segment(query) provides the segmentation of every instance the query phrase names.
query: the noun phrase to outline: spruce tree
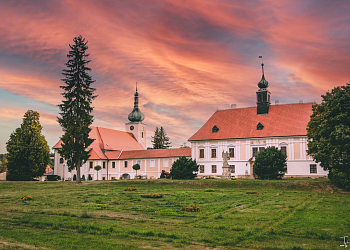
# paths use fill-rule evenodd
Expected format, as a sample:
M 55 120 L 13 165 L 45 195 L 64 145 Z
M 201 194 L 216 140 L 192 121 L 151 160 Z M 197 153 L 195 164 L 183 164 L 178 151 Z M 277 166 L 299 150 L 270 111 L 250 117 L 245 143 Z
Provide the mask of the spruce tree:
M 169 142 L 170 138 L 167 135 L 163 127 L 161 125 L 160 130 L 157 126 L 156 128 L 154 137 L 152 137 L 153 150 L 154 149 L 165 149 L 171 147 L 171 142 Z
M 58 105 L 61 111 L 60 113 L 61 117 L 57 119 L 65 134 L 61 137 L 62 143 L 62 147 L 59 151 L 60 155 L 66 159 L 69 170 L 77 169 L 77 176 L 76 183 L 81 183 L 80 172 L 80 167 L 88 160 L 89 156 L 86 150 L 94 140 L 89 138 L 89 134 L 91 130 L 90 126 L 93 121 L 93 117 L 91 113 L 93 109 L 91 105 L 92 101 L 96 97 L 94 94 L 95 89 L 89 86 L 94 82 L 88 72 L 92 70 L 86 65 L 91 61 L 87 59 L 89 55 L 86 52 L 88 48 L 87 43 L 81 36 L 73 38 L 74 44 L 69 46 L 71 49 L 68 54 L 68 62 L 66 63 L 67 69 L 64 69 L 62 74 L 66 77 L 62 80 L 65 84 L 64 86 L 60 86 L 64 91 L 63 95 L 64 99 L 62 104 Z
M 41 176 L 45 173 L 46 167 L 49 161 L 49 147 L 45 138 L 41 133 L 42 129 L 39 120 L 39 113 L 35 111 L 29 110 L 25 113 L 22 125 L 12 133 L 8 142 L 7 143 L 7 153 L 8 151 L 7 160 L 7 168 L 10 174 L 17 175 L 26 175 L 32 177 L 37 177 Z

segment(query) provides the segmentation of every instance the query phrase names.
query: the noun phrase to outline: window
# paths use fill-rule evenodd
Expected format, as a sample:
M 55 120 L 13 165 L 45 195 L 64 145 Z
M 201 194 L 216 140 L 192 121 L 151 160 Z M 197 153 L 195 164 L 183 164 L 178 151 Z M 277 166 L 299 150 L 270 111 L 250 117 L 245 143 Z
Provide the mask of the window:
M 257 99 L 258 99 L 258 103 L 261 103 L 262 101 L 262 94 L 258 94 Z
M 124 168 L 127 168 L 128 166 L 128 161 L 124 161 Z
M 230 168 L 229 169 L 231 173 L 235 173 L 235 165 L 230 165 Z
M 204 149 L 199 149 L 199 158 L 204 158 Z
M 211 149 L 211 158 L 216 158 L 216 149 Z
M 165 168 L 166 166 L 166 169 L 169 165 L 169 160 L 168 159 L 164 159 L 164 164 L 163 164 Z
M 234 158 L 234 148 L 229 148 L 229 156 L 230 158 Z
M 62 158 L 60 158 L 59 163 L 62 164 L 64 163 L 64 159 Z
M 287 155 L 287 147 L 285 146 L 281 146 L 281 150 L 284 155 Z
M 115 168 L 115 162 L 112 162 L 112 168 Z
M 252 156 L 254 157 L 260 152 L 264 151 L 265 148 L 263 147 L 254 147 L 252 148 L 253 152 L 252 150 Z
M 137 165 L 138 163 L 141 168 L 141 160 L 137 160 Z
M 204 173 L 204 165 L 200 165 L 199 168 L 200 166 L 200 173 Z
M 310 164 L 310 173 L 317 173 L 317 168 L 316 164 Z
M 142 139 L 144 137 L 144 133 L 142 131 Z
M 215 125 L 212 129 L 213 134 L 214 133 L 218 132 L 219 129 L 220 128 Z
M 106 167 L 106 162 L 103 162 L 103 164 L 102 168 L 105 169 Z
M 155 160 L 150 160 L 150 167 L 155 167 Z
M 265 127 L 264 126 L 260 121 L 257 125 L 257 130 L 261 130 Z
M 217 166 L 216 165 L 212 165 L 212 173 L 216 173 L 217 171 Z
M 92 169 L 93 167 L 93 162 L 90 161 L 89 164 L 89 168 Z

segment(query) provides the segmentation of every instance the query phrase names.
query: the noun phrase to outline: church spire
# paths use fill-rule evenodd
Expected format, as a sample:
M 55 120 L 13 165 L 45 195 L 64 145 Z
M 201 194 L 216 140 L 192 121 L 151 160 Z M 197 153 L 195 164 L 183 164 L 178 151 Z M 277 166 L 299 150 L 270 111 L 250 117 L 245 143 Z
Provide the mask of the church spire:
M 143 113 L 140 110 L 138 106 L 138 98 L 137 85 L 137 81 L 136 84 L 136 91 L 134 95 L 134 107 L 132 112 L 128 115 L 128 119 L 132 122 L 141 122 L 143 121 L 145 117 Z
M 267 90 L 269 84 L 268 83 L 265 78 L 264 73 L 264 65 L 263 61 L 261 65 L 262 67 L 262 77 L 259 83 L 258 84 L 259 89 L 257 93 L 256 91 L 257 97 L 257 114 L 268 114 L 269 110 L 270 102 L 270 97 L 271 93 Z M 262 56 L 259 56 L 259 58 L 262 58 Z

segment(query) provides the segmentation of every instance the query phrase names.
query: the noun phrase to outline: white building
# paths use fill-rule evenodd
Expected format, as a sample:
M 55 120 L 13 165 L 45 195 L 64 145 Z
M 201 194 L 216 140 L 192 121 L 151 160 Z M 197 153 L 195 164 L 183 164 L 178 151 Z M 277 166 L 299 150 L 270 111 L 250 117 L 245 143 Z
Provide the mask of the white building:
M 310 119 L 313 103 L 304 103 L 280 105 L 270 105 L 270 97 L 271 93 L 267 90 L 268 84 L 263 73 L 262 78 L 258 85 L 259 89 L 257 93 L 257 107 L 243 108 L 234 108 L 216 111 L 210 118 L 189 140 L 191 143 L 191 155 L 197 162 L 200 166 L 199 176 L 210 176 L 221 175 L 223 162 L 222 155 L 222 151 L 229 152 L 230 156 L 229 164 L 231 168 L 231 175 L 240 178 L 253 178 L 253 168 L 254 156 L 266 147 L 274 146 L 282 150 L 287 156 L 287 172 L 284 177 L 311 177 L 313 178 L 327 176 L 329 171 L 325 171 L 307 155 L 307 125 Z
M 134 107 L 133 111 L 129 114 L 128 118 L 130 122 L 125 124 L 126 132 L 104 128 L 91 126 L 91 130 L 89 137 L 95 141 L 88 147 L 90 158 L 81 166 L 81 175 L 87 179 L 89 175 L 95 180 L 107 180 L 123 178 L 127 179 L 136 177 L 136 171 L 131 168 L 135 164 L 139 164 L 141 168 L 137 173 L 137 175 L 152 179 L 159 178 L 163 170 L 169 172 L 173 162 L 181 156 L 191 157 L 191 149 L 187 148 L 175 149 L 158 149 L 146 150 L 146 139 L 147 125 L 143 123 L 145 117 L 138 108 L 138 93 L 136 88 Z M 73 179 L 74 174 L 76 174 L 76 170 L 69 172 L 65 160 L 59 155 L 58 150 L 61 146 L 61 139 L 53 148 L 55 153 L 54 174 L 61 176 L 61 179 Z M 97 172 L 93 168 L 98 165 L 101 165 L 101 170 Z

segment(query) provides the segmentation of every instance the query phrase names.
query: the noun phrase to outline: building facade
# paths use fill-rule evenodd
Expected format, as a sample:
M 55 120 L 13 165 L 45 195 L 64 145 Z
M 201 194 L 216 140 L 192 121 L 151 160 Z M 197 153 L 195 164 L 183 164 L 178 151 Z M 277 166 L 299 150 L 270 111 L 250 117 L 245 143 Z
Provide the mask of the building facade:
M 212 116 L 189 140 L 191 143 L 191 155 L 197 162 L 200 166 L 199 176 L 214 176 L 221 175 L 223 171 L 222 168 L 223 164 L 222 153 L 227 151 L 230 156 L 229 163 L 231 171 L 231 175 L 237 178 L 254 178 L 253 167 L 255 155 L 263 150 L 267 147 L 273 146 L 282 150 L 287 156 L 287 171 L 284 177 L 311 177 L 313 178 L 327 176 L 329 171 L 324 171 L 320 165 L 315 163 L 307 153 L 307 131 L 306 129 L 312 113 L 312 105 L 316 103 L 303 103 L 280 105 L 271 105 L 270 100 L 271 93 L 268 90 L 268 83 L 265 78 L 263 70 L 262 78 L 258 85 L 259 89 L 256 94 L 257 100 L 257 106 L 248 108 L 233 108 L 225 110 L 218 110 Z
M 89 174 L 93 180 L 129 179 L 136 177 L 136 171 L 131 167 L 135 164 L 139 164 L 141 168 L 137 171 L 137 175 L 141 175 L 144 178 L 154 179 L 159 178 L 163 170 L 169 172 L 173 162 L 182 156 L 191 157 L 191 148 L 169 149 L 157 149 L 147 150 L 146 139 L 147 125 L 143 123 L 145 117 L 138 107 L 138 94 L 136 86 L 136 91 L 134 95 L 134 107 L 132 111 L 128 116 L 129 122 L 125 124 L 125 132 L 111 129 L 91 126 L 89 137 L 95 141 L 88 147 L 90 157 L 88 161 L 83 164 L 81 168 L 81 176 L 88 180 Z M 76 170 L 69 172 L 66 160 L 59 155 L 58 151 L 61 147 L 62 141 L 60 140 L 53 148 L 55 153 L 54 168 L 54 174 L 60 176 L 62 180 L 72 180 Z M 101 166 L 101 170 L 97 171 L 94 169 L 97 165 Z

